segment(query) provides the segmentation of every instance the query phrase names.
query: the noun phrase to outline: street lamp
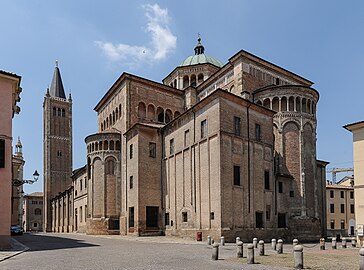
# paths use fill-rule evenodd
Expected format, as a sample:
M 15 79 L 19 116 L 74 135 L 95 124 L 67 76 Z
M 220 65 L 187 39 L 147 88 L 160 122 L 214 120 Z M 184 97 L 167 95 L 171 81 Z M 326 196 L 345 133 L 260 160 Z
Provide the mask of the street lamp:
M 20 186 L 24 184 L 32 184 L 36 182 L 37 182 L 37 181 L 39 177 L 39 174 L 36 169 L 35 172 L 33 174 L 33 179 L 27 180 L 25 179 L 21 180 L 17 179 L 13 179 L 12 182 L 13 186 Z

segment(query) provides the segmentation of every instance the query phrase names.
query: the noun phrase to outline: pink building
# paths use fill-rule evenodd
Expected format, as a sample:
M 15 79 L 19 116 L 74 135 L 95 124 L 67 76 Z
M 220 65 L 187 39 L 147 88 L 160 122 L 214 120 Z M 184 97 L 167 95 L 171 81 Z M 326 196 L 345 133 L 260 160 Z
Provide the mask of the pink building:
M 19 96 L 22 90 L 20 86 L 21 76 L 0 70 L 0 206 L 0 248 L 4 248 L 8 246 L 10 241 L 11 211 L 12 174 L 12 119 L 15 113 L 19 113 L 20 109 L 17 104 L 20 100 Z

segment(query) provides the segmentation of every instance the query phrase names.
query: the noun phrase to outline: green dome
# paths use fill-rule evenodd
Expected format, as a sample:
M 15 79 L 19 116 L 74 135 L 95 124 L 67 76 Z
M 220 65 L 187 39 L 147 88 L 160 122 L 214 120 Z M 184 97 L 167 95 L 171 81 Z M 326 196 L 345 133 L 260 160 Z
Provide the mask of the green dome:
M 214 65 L 218 67 L 222 67 L 223 65 L 220 61 L 203 53 L 202 54 L 192 55 L 186 58 L 180 65 L 181 67 L 183 66 L 187 66 L 192 65 L 209 63 Z
M 194 49 L 195 53 L 195 55 L 192 55 L 186 58 L 180 65 L 180 67 L 184 66 L 188 66 L 192 65 L 209 63 L 214 65 L 218 67 L 222 67 L 223 65 L 220 61 L 216 59 L 205 54 L 204 53 L 204 47 L 201 43 L 201 39 L 199 35 L 198 39 L 198 43 Z

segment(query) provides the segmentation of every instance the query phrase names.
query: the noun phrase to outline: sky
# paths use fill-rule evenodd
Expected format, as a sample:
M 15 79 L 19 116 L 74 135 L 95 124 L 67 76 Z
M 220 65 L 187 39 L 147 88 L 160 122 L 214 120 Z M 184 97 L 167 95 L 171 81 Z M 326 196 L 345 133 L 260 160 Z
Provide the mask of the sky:
M 24 186 L 25 193 L 43 190 L 43 101 L 45 92 L 51 81 L 57 59 L 66 93 L 72 93 L 73 103 L 73 169 L 80 167 L 86 163 L 85 137 L 97 131 L 97 116 L 93 108 L 110 87 L 124 71 L 159 82 L 192 53 L 200 32 L 206 54 L 227 63 L 229 58 L 242 49 L 315 82 L 313 86 L 321 94 L 317 109 L 317 158 L 331 163 L 327 167 L 353 168 L 352 147 L 352 134 L 341 127 L 346 124 L 364 120 L 363 109 L 364 49 L 364 5 L 364 1 L 300 0 L 260 0 L 256 1 L 238 0 L 214 1 L 210 0 L 158 1 L 125 1 L 121 0 L 99 1 L 88 0 L 70 1 L 13 0 L 1 1 L 0 16 L 0 69 L 22 75 L 21 113 L 13 118 L 13 138 L 20 136 L 23 146 L 23 153 L 25 161 L 24 179 L 32 179 L 33 170 L 38 170 L 40 178 L 36 184 Z M 344 176 L 338 173 L 338 179 Z M 331 180 L 331 173 L 326 177 Z

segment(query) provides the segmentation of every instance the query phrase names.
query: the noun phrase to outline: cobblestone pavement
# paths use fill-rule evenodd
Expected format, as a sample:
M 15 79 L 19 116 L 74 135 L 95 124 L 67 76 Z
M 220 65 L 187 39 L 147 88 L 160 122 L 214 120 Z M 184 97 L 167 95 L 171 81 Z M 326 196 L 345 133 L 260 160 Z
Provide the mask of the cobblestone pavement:
M 16 240 L 17 239 L 11 238 L 11 243 L 10 241 L 11 248 L 10 246 L 9 250 L 0 250 L 0 262 L 10 258 L 14 256 L 18 255 L 28 250 L 28 247 L 27 247 Z
M 293 262 L 292 245 L 284 244 L 284 254 L 278 256 L 269 243 L 265 244 L 266 256 L 257 256 L 259 251 L 255 250 L 257 264 L 253 265 L 246 264 L 246 258 L 236 259 L 236 246 L 232 242 L 218 248 L 220 252 L 218 261 L 211 260 L 212 248 L 205 243 L 185 239 L 170 237 L 140 237 L 118 236 L 92 236 L 81 234 L 49 234 L 40 233 L 36 234 L 26 234 L 15 238 L 31 249 L 18 256 L 0 262 L 0 270 L 25 269 L 50 269 L 142 269 L 150 270 L 179 269 L 192 269 L 201 270 L 205 269 L 248 270 L 264 270 L 293 269 Z M 306 269 L 328 269 L 333 270 L 358 269 L 358 248 L 353 248 L 332 250 L 330 244 L 326 243 L 326 251 L 319 251 L 319 245 L 306 244 L 304 248 L 304 261 Z M 244 245 L 244 254 L 246 257 L 246 245 Z M 0 258 L 5 254 L 0 251 Z M 18 245 L 19 249 L 24 246 Z

